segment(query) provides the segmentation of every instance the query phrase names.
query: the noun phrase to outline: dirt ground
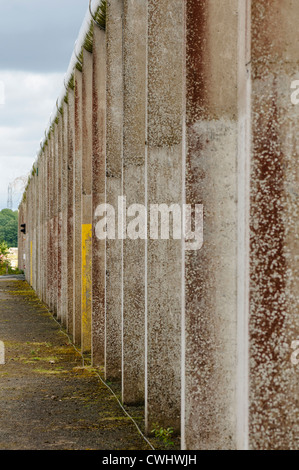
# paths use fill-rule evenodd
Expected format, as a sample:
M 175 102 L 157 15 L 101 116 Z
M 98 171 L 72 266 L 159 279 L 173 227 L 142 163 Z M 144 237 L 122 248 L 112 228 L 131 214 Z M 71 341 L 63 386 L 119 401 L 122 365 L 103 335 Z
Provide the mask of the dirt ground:
M 138 433 L 134 425 L 123 412 L 112 395 L 100 381 L 91 366 L 82 367 L 82 358 L 74 349 L 48 311 L 25 281 L 1 278 L 0 283 L 0 341 L 4 341 L 6 365 L 0 365 L 0 450 L 150 450 L 149 446 Z M 143 410 L 138 408 L 131 410 L 136 421 L 143 427 Z

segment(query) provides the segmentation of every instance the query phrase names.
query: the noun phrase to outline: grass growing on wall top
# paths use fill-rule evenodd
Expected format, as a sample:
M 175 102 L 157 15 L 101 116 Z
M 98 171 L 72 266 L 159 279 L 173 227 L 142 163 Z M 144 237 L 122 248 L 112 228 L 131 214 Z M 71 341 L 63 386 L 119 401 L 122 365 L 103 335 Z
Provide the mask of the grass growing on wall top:
M 93 50 L 93 41 L 94 27 L 94 23 L 92 20 L 89 30 L 86 35 L 83 45 L 83 47 L 78 57 L 78 61 L 75 67 L 82 73 L 83 53 L 83 48 L 92 54 Z M 97 10 L 94 16 L 94 19 L 100 28 L 104 30 L 106 29 L 107 4 L 107 0 L 103 0 Z
M 107 1 L 105 0 L 103 0 L 97 11 L 95 15 L 95 19 L 102 29 L 105 30 L 106 28 L 107 9 Z
M 82 72 L 83 56 L 83 49 L 84 49 L 91 53 L 93 52 L 93 39 L 95 24 L 103 30 L 106 30 L 107 10 L 107 0 L 102 0 L 102 1 L 97 10 L 93 15 L 94 21 L 91 21 L 90 27 L 88 31 L 84 40 L 83 46 L 78 57 L 77 56 L 78 60 L 75 67 L 78 71 Z M 54 123 L 58 124 L 59 115 L 57 114 L 55 117 L 53 122 L 48 131 L 41 150 L 43 151 L 48 144 L 48 142 L 54 129 Z M 74 77 L 74 72 L 70 78 L 67 84 L 65 84 L 66 92 L 63 101 L 68 105 L 68 90 L 74 90 L 75 86 Z M 30 179 L 29 178 L 28 183 L 23 195 L 23 203 L 26 199 L 26 192 L 28 188 L 30 183 Z M 63 107 L 61 105 L 57 112 L 57 113 L 63 114 Z

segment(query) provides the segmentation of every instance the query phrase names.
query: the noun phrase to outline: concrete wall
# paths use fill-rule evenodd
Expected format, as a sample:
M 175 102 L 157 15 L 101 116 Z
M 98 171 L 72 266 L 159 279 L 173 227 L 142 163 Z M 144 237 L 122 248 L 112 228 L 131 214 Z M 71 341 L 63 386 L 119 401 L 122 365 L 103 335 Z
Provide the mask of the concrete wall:
M 27 233 L 19 238 L 19 262 L 32 286 L 61 322 L 84 353 L 91 354 L 94 365 L 103 368 L 106 378 L 121 384 L 123 402 L 129 405 L 144 403 L 146 431 L 150 434 L 154 422 L 181 433 L 182 449 L 295 449 L 299 445 L 298 414 L 298 365 L 292 359 L 292 343 L 299 339 L 298 308 L 298 145 L 296 131 L 299 107 L 291 103 L 291 82 L 299 77 L 299 56 L 296 41 L 298 13 L 290 1 L 242 0 L 114 0 L 108 3 L 106 32 L 94 25 L 93 52 L 83 51 L 83 64 L 74 74 L 75 90 L 71 87 L 38 159 L 20 208 L 20 224 L 27 223 Z M 99 204 L 111 204 L 118 216 L 120 196 L 126 197 L 120 205 L 143 204 L 148 211 L 151 204 L 203 205 L 203 246 L 191 251 L 183 239 L 152 239 L 148 220 L 147 236 L 142 235 L 135 214 L 127 214 L 127 223 L 135 223 L 135 239 L 129 239 L 122 221 L 116 220 L 116 239 L 100 240 L 98 230 L 103 215 L 98 212 Z
M 250 413 L 249 426 L 250 446 L 259 449 L 298 448 L 299 431 L 298 386 L 298 371 L 290 360 L 292 342 L 298 338 L 299 317 L 298 312 L 298 220 L 298 143 L 297 128 L 299 116 L 299 107 L 292 104 L 290 97 L 292 80 L 298 79 L 298 64 L 299 54 L 295 42 L 298 14 L 295 4 L 284 0 L 271 3 L 258 1 L 252 3 L 252 123 L 252 147 L 250 225 L 251 232 L 250 247 L 250 285 L 251 291 L 250 314 Z
M 237 357 L 237 293 L 236 289 L 238 270 L 238 206 L 241 202 L 238 198 L 238 84 L 238 0 L 226 2 L 187 2 L 186 21 L 187 36 L 186 51 L 187 64 L 186 79 L 186 146 L 185 196 L 188 204 L 201 203 L 204 207 L 204 244 L 201 250 L 185 253 L 185 298 L 184 302 L 185 332 L 185 402 L 184 417 L 185 429 L 183 439 L 187 448 L 197 445 L 204 449 L 215 448 L 235 448 L 237 437 L 236 421 Z
M 123 0 L 117 0 L 108 3 L 108 20 L 106 30 L 106 71 L 107 86 L 106 117 L 106 177 L 105 202 L 116 208 L 118 204 L 118 196 L 122 194 L 123 122 L 123 66 L 122 59 L 123 53 L 122 36 Z M 116 239 L 106 239 L 106 283 L 105 306 L 106 311 L 105 332 L 105 378 L 121 382 L 122 376 L 122 240 Z

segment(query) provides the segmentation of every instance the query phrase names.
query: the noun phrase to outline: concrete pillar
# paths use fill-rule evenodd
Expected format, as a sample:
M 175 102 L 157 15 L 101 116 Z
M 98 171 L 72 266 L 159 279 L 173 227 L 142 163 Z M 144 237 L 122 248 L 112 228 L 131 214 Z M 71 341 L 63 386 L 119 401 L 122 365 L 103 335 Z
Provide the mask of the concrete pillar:
M 145 204 L 145 197 L 146 185 L 145 170 L 146 152 L 145 148 L 146 136 L 146 109 L 147 79 L 147 0 L 142 0 L 124 1 L 123 47 L 124 69 L 124 91 L 123 154 L 123 193 L 126 198 L 127 208 L 133 204 Z M 122 397 L 124 402 L 132 404 L 144 401 L 145 365 L 145 254 L 146 242 L 143 236 L 143 239 L 125 239 L 123 246 L 123 341 L 122 376 L 123 380 Z M 128 218 L 128 223 L 138 216 L 137 212 Z
M 237 381 L 237 353 L 238 349 L 237 332 L 238 319 L 237 300 L 238 252 L 238 88 L 238 6 L 238 0 L 223 2 L 188 0 L 186 4 L 186 145 L 187 149 L 186 162 L 185 195 L 187 204 L 204 204 L 203 234 L 204 242 L 202 250 L 185 252 L 185 295 L 183 317 L 185 332 L 183 337 L 182 412 L 182 445 L 184 449 L 235 449 L 237 445 L 237 403 L 236 399 Z
M 82 314 L 81 337 L 81 347 L 83 352 L 91 352 L 91 337 L 92 293 L 92 149 L 92 118 L 93 114 L 92 93 L 93 67 L 93 61 L 92 54 L 84 49 L 83 54 L 82 91 Z
M 28 247 L 29 229 L 29 224 L 26 223 L 26 229 L 27 227 L 26 235 L 24 240 L 25 260 L 25 277 L 27 281 L 28 275 L 28 271 L 30 260 L 28 251 Z M 28 199 L 29 195 L 28 188 L 29 190 L 28 186 L 26 191 L 25 208 L 25 213 L 26 221 L 29 214 L 28 207 Z
M 75 314 L 74 291 L 74 279 L 75 243 L 74 209 L 75 166 L 75 100 L 74 91 L 69 88 L 68 91 L 68 100 L 66 112 L 68 124 L 67 131 L 67 167 L 68 171 L 67 178 L 67 234 L 68 238 L 67 255 L 67 267 L 68 271 L 67 276 L 67 290 L 68 294 L 67 311 L 67 330 L 73 337 L 75 329 Z
M 43 265 L 44 263 L 43 270 L 43 301 L 47 304 L 47 273 L 48 253 L 47 249 L 48 245 L 48 228 L 47 215 L 48 193 L 48 171 L 47 150 L 47 146 L 45 146 L 43 152 L 43 184 L 44 188 L 43 203 Z
M 147 188 L 148 208 L 152 204 L 182 204 L 183 110 L 184 32 L 184 2 L 180 0 L 148 0 L 148 127 Z M 146 320 L 147 324 L 146 369 L 146 428 L 149 433 L 154 422 L 163 427 L 173 427 L 177 433 L 180 427 L 180 402 L 181 386 L 180 373 L 181 351 L 182 265 L 182 241 L 172 239 L 166 240 L 149 239 L 147 254 L 147 303 Z
M 68 133 L 68 112 L 67 103 L 63 102 L 62 108 L 61 139 L 61 158 L 62 162 L 61 167 L 61 314 L 63 326 L 68 329 L 68 301 L 69 303 L 68 294 L 68 245 L 70 241 L 68 231 L 68 215 L 67 211 L 68 207 Z
M 62 302 L 62 235 L 62 175 L 63 153 L 63 144 L 62 140 L 63 136 L 63 118 L 60 112 L 57 113 L 58 121 L 56 130 L 57 134 L 57 201 L 57 316 L 61 323 L 63 323 Z
M 34 282 L 34 288 L 37 293 L 38 290 L 39 280 L 37 275 L 38 271 L 39 254 L 38 247 L 38 240 L 39 236 L 38 229 L 39 205 L 38 190 L 37 165 L 37 162 L 35 162 L 34 167 L 34 194 L 35 202 L 34 225 L 34 245 L 35 243 L 34 252 L 34 272 L 33 276 Z
M 43 199 L 44 195 L 43 176 L 43 172 L 42 163 L 43 153 L 41 152 L 38 159 L 38 167 L 37 167 L 39 182 L 39 228 L 40 226 L 39 233 L 39 263 L 38 267 L 39 285 L 39 297 L 42 301 L 43 293 L 43 263 L 44 265 L 43 258 Z
M 48 252 L 47 275 L 47 288 L 48 292 L 47 297 L 47 303 L 51 311 L 53 311 L 53 272 L 54 268 L 53 259 L 53 233 L 54 229 L 53 218 L 53 195 L 54 191 L 53 178 L 53 135 L 50 131 L 48 138 L 48 144 L 47 148 L 48 158 Z
M 29 211 L 30 209 L 30 284 L 34 289 L 34 268 L 35 258 L 34 254 L 35 236 L 35 203 L 34 182 L 34 178 L 31 173 L 30 193 L 30 197 L 31 205 Z
M 51 309 L 54 316 L 57 316 L 57 256 L 57 191 L 57 163 L 56 140 L 56 126 L 57 125 L 53 124 L 53 129 L 51 139 L 51 147 L 52 169 L 52 201 L 51 212 L 52 234 L 52 249 L 51 253 L 52 261 L 52 270 L 51 274 L 52 284 L 52 307 Z
M 94 281 L 92 284 L 92 356 L 93 364 L 103 366 L 105 362 L 105 288 L 106 268 L 105 251 L 106 245 L 105 240 L 99 240 L 96 234 L 96 210 L 99 205 L 105 203 L 106 159 L 106 32 L 95 26 L 94 28 L 93 49 L 93 134 L 92 191 L 93 230 L 92 235 L 92 277 Z
M 53 209 L 52 207 L 53 215 L 53 271 L 52 275 L 53 283 L 53 312 L 55 316 L 58 316 L 58 280 L 59 276 L 58 271 L 58 245 L 59 247 L 58 239 L 59 241 L 58 234 L 58 186 L 59 164 L 58 135 L 58 126 L 55 122 L 53 125 L 53 145 L 52 149 L 53 153 Z
M 43 185 L 43 172 L 44 174 L 43 163 L 44 153 L 45 152 L 41 151 L 38 161 L 38 167 L 39 187 L 40 209 L 40 260 L 39 265 L 40 287 L 39 296 L 41 300 L 43 300 L 43 296 L 44 274 L 44 233 L 43 226 L 44 222 L 43 213 L 44 197 L 44 193 L 45 189 Z
M 28 190 L 28 197 L 26 200 L 26 216 L 28 220 L 28 229 L 26 232 L 26 256 L 27 260 L 26 267 L 26 278 L 27 282 L 31 285 L 31 267 L 32 263 L 31 258 L 32 258 L 31 253 L 32 230 L 31 215 L 31 190 L 30 183 L 27 192 Z
M 39 282 L 38 273 L 39 252 L 38 248 L 39 232 L 39 204 L 38 189 L 38 185 L 39 181 L 38 181 L 36 165 L 35 163 L 34 171 L 35 173 L 34 178 L 34 182 L 35 204 L 34 225 L 35 232 L 34 235 L 35 248 L 34 249 L 35 253 L 34 268 L 34 280 L 35 290 L 38 291 Z
M 44 189 L 41 183 L 41 176 L 40 172 L 41 168 L 41 155 L 39 155 L 36 166 L 37 180 L 37 203 L 38 207 L 37 222 L 37 251 L 38 255 L 37 266 L 37 295 L 41 300 L 42 292 L 42 273 L 41 275 L 42 269 L 42 219 L 41 215 L 42 207 L 42 193 Z
M 26 261 L 25 266 L 25 277 L 27 282 L 30 283 L 30 261 L 31 263 L 30 256 L 30 235 L 31 237 L 30 230 L 30 215 L 31 215 L 30 211 L 30 207 L 29 203 L 30 199 L 30 184 L 27 188 L 26 195 L 26 203 L 25 201 L 26 207 L 25 211 L 26 215 L 26 220 L 28 220 L 28 225 L 26 225 L 27 229 L 26 231 L 25 244 Z
M 30 225 L 31 223 L 31 241 L 30 248 L 31 252 L 30 279 L 30 283 L 32 287 L 36 290 L 36 236 L 36 213 L 37 209 L 36 190 L 36 180 L 33 168 L 31 175 L 30 194 L 31 206 L 30 211 L 31 209 Z
M 122 38 L 122 24 L 123 4 L 122 0 L 107 3 L 107 70 L 107 122 L 106 137 L 107 141 L 106 156 L 106 203 L 112 205 L 117 212 L 118 198 L 122 193 L 122 173 L 123 97 Z M 106 378 L 121 381 L 122 327 L 122 242 L 116 234 L 116 240 L 106 240 L 106 357 L 105 370 Z
M 82 289 L 82 73 L 75 69 L 75 76 L 75 137 L 74 172 L 74 186 L 73 188 L 74 204 L 73 222 L 74 226 L 74 255 L 73 260 L 74 264 L 73 281 L 73 307 L 74 311 L 73 332 L 73 338 L 76 345 L 81 345 L 81 323 L 82 319 L 81 315 L 82 309 L 82 303 L 81 299 Z
M 29 256 L 29 262 L 27 276 L 28 281 L 31 287 L 33 287 L 33 235 L 34 231 L 33 210 L 33 199 L 32 194 L 33 186 L 32 181 L 32 177 L 30 174 L 30 184 L 28 190 L 28 194 L 27 209 L 29 224 L 29 231 L 28 244 L 27 248 Z
M 252 146 L 250 232 L 250 403 L 249 430 L 249 444 L 251 449 L 298 449 L 299 438 L 298 419 L 298 365 L 292 362 L 293 344 L 299 337 L 298 293 L 299 287 L 298 277 L 299 263 L 298 251 L 299 245 L 298 186 L 299 182 L 298 163 L 299 142 L 298 137 L 299 104 L 292 104 L 291 95 L 294 91 L 291 87 L 292 81 L 299 79 L 297 38 L 298 34 L 298 4 L 285 0 L 269 2 L 252 0 L 252 66 Z
M 48 148 L 48 144 L 45 144 L 44 151 L 44 182 L 45 186 L 44 209 L 44 237 L 45 249 L 44 264 L 45 262 L 44 268 L 45 272 L 44 293 L 44 302 L 48 305 L 48 274 L 49 254 L 48 250 L 49 244 L 48 240 L 49 234 L 48 212 L 49 190 L 49 163 Z
M 44 194 L 45 189 L 43 185 L 43 162 L 44 154 L 42 150 L 39 155 L 38 164 L 39 190 L 40 208 L 39 213 L 40 211 L 40 243 L 39 248 L 40 252 L 39 271 L 40 281 L 39 294 L 39 298 L 43 301 L 43 294 L 44 274 L 43 270 L 44 266 L 44 257 L 43 259 L 44 254 L 43 250 L 44 246 L 44 234 L 43 227 L 44 221 L 43 216 Z
M 237 253 L 238 251 L 237 298 L 238 319 L 237 324 L 237 373 L 236 406 L 237 419 L 236 424 L 236 449 L 248 449 L 249 381 L 249 253 L 250 249 L 249 234 L 250 176 L 251 154 L 251 78 L 250 74 L 251 50 L 250 44 L 251 38 L 251 0 L 247 0 L 238 4 L 238 123 L 238 238 Z
M 52 288 L 51 283 L 52 277 L 51 272 L 52 274 L 52 265 L 51 267 L 52 257 L 51 255 L 52 251 L 52 245 L 51 247 L 52 240 L 51 217 L 51 206 L 52 200 L 51 202 L 52 195 L 51 197 L 52 185 L 52 176 L 51 153 L 51 143 L 50 139 L 51 137 L 49 134 L 48 138 L 47 151 L 48 169 L 47 173 L 48 179 L 48 184 L 47 191 L 48 195 L 47 204 L 47 234 L 48 232 L 47 241 L 47 289 L 46 287 L 47 293 L 47 305 L 51 310 L 51 298 Z

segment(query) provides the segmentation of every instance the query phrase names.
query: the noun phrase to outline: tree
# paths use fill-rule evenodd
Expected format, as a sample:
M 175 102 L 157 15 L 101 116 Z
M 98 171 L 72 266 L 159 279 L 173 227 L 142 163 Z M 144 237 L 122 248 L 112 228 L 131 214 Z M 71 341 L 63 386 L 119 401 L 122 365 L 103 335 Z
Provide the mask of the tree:
M 23 272 L 18 269 L 11 266 L 11 262 L 9 258 L 9 248 L 7 243 L 2 241 L 1 243 L 0 241 L 0 276 L 7 275 L 15 274 L 19 274 Z
M 0 273 L 3 274 L 8 272 L 9 261 L 8 261 L 7 257 L 9 250 L 8 246 L 6 242 L 0 242 Z
M 9 209 L 3 209 L 0 213 L 0 242 L 6 242 L 9 247 L 18 247 L 18 211 L 13 211 Z

